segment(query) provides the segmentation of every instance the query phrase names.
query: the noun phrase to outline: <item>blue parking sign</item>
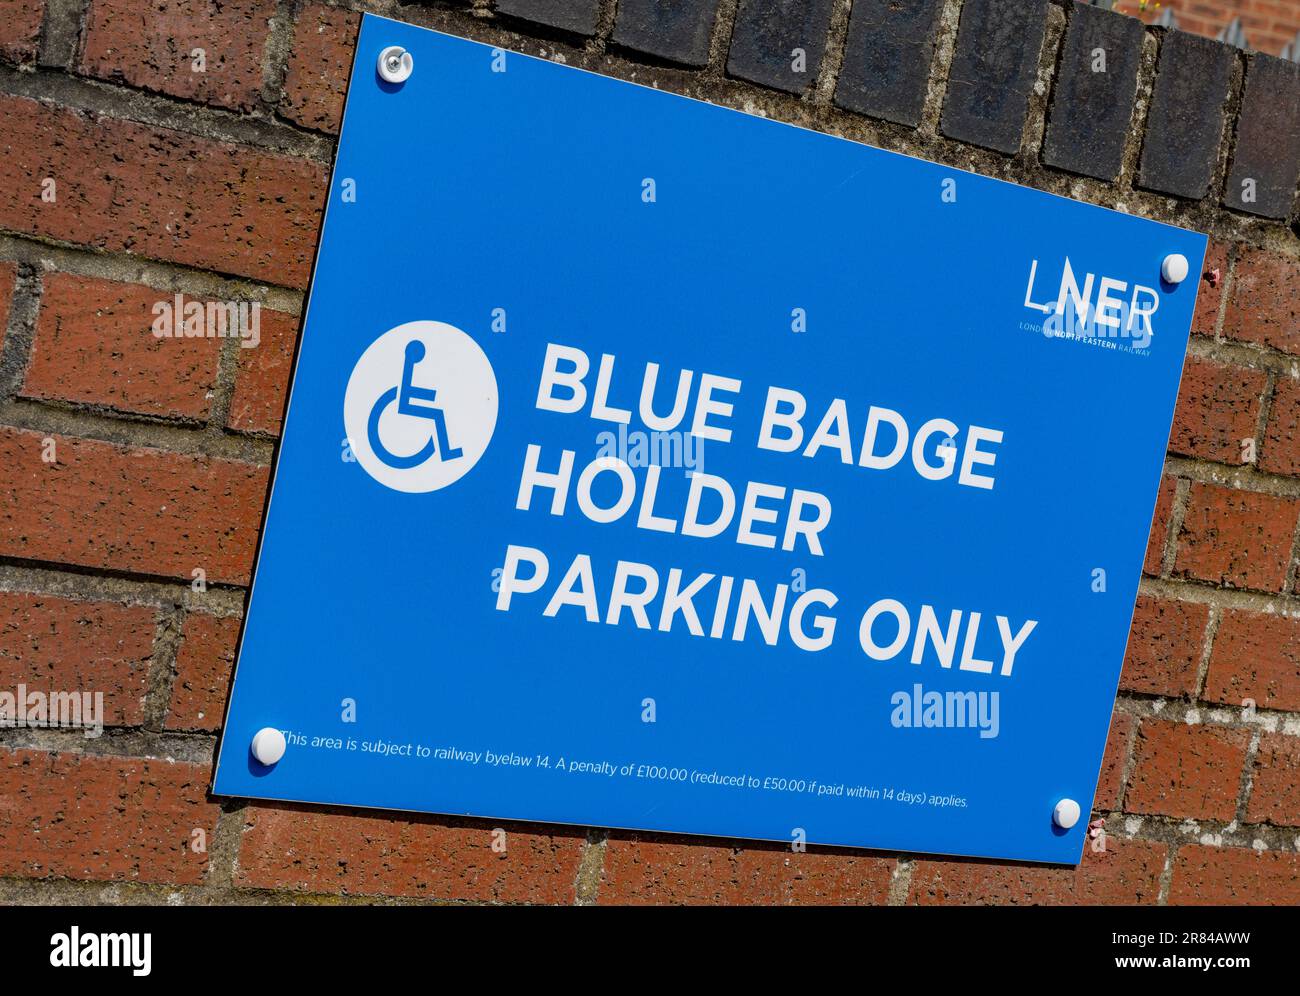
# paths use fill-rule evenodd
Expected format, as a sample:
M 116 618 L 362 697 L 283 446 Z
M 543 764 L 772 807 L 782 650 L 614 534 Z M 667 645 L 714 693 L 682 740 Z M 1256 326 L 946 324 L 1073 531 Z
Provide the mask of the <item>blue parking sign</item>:
M 215 779 L 217 794 L 482 817 L 1066 863 L 1080 860 L 1141 571 L 1205 249 L 1203 235 L 370 15 L 363 20 Z

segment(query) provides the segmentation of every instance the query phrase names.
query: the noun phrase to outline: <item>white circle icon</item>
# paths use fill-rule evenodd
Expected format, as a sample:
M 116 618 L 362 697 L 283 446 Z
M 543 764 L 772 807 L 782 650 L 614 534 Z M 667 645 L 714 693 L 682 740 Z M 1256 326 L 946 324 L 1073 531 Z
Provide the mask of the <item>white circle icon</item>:
M 463 477 L 480 460 L 493 435 L 498 413 L 498 390 L 492 366 L 483 350 L 469 335 L 451 325 L 433 321 L 415 321 L 394 328 L 377 338 L 358 359 L 347 385 L 344 402 L 344 423 L 350 447 L 359 464 L 373 479 L 391 489 L 408 493 L 426 493 L 442 489 Z

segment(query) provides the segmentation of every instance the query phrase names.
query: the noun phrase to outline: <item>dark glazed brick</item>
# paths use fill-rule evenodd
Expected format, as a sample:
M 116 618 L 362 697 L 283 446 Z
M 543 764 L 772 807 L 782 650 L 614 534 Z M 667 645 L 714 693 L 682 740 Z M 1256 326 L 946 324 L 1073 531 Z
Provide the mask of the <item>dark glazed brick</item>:
M 844 61 L 835 93 L 835 101 L 840 107 L 914 128 L 919 123 L 925 99 L 937 19 L 942 7 L 942 0 L 858 0 L 854 3 L 849 24 Z
M 815 79 L 824 50 L 832 0 L 741 0 L 734 27 L 727 67 L 731 75 L 791 93 L 802 93 Z M 792 69 L 794 49 L 804 49 L 806 70 L 800 74 Z
M 501 13 L 585 36 L 595 35 L 598 10 L 598 0 L 496 0 L 494 8 Z
M 1046 0 L 968 0 L 963 6 L 941 123 L 945 136 L 1012 155 L 1019 151 L 1029 95 L 1036 78 L 1048 7 Z
M 1231 172 L 1224 195 L 1224 205 L 1265 217 L 1283 219 L 1289 216 L 1295 201 L 1297 179 L 1300 174 L 1300 65 L 1262 54 L 1253 54 L 1250 59 L 1239 119 Z M 1243 201 L 1243 183 L 1249 179 L 1254 179 L 1255 195 L 1253 202 Z
M 621 0 L 612 39 L 616 44 L 687 66 L 704 66 L 708 58 L 710 36 L 719 0 Z
M 1140 20 L 1099 8 L 1077 3 L 1071 5 L 1071 14 L 1050 112 L 1043 154 L 1044 163 L 1110 182 L 1118 176 L 1125 143 L 1130 128 L 1144 29 Z M 1098 56 L 1105 56 L 1104 71 L 1094 71 Z
M 1212 178 L 1223 127 L 1223 109 L 1228 96 L 1234 49 L 1217 42 L 1176 30 L 1163 34 L 1140 165 L 1139 185 L 1149 189 L 1195 200 L 1205 196 Z

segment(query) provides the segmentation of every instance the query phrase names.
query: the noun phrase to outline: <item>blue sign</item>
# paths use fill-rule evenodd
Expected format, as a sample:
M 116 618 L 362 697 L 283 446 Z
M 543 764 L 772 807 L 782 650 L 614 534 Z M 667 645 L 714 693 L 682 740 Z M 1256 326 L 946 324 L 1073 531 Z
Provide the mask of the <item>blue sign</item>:
M 215 782 L 219 794 L 484 817 L 1068 863 L 1080 859 L 1140 574 L 1206 243 L 1202 235 L 377 17 L 364 18 Z M 284 733 L 284 756 L 249 749 L 264 728 Z

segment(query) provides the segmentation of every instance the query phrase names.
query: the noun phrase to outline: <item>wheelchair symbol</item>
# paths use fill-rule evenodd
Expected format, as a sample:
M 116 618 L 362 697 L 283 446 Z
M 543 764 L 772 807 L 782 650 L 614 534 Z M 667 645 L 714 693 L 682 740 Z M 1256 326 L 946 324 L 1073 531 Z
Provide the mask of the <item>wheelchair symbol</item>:
M 368 441 L 373 452 L 383 463 L 395 469 L 404 470 L 419 466 L 438 454 L 444 463 L 462 457 L 462 449 L 452 447 L 449 439 L 443 410 L 434 405 L 437 390 L 415 386 L 412 382 L 414 368 L 426 355 L 425 345 L 418 339 L 406 344 L 400 385 L 393 386 L 380 395 L 370 412 L 367 425 Z M 382 415 L 396 401 L 398 414 L 432 421 L 434 433 L 418 451 L 408 455 L 394 454 L 383 445 L 379 431 L 379 425 Z

